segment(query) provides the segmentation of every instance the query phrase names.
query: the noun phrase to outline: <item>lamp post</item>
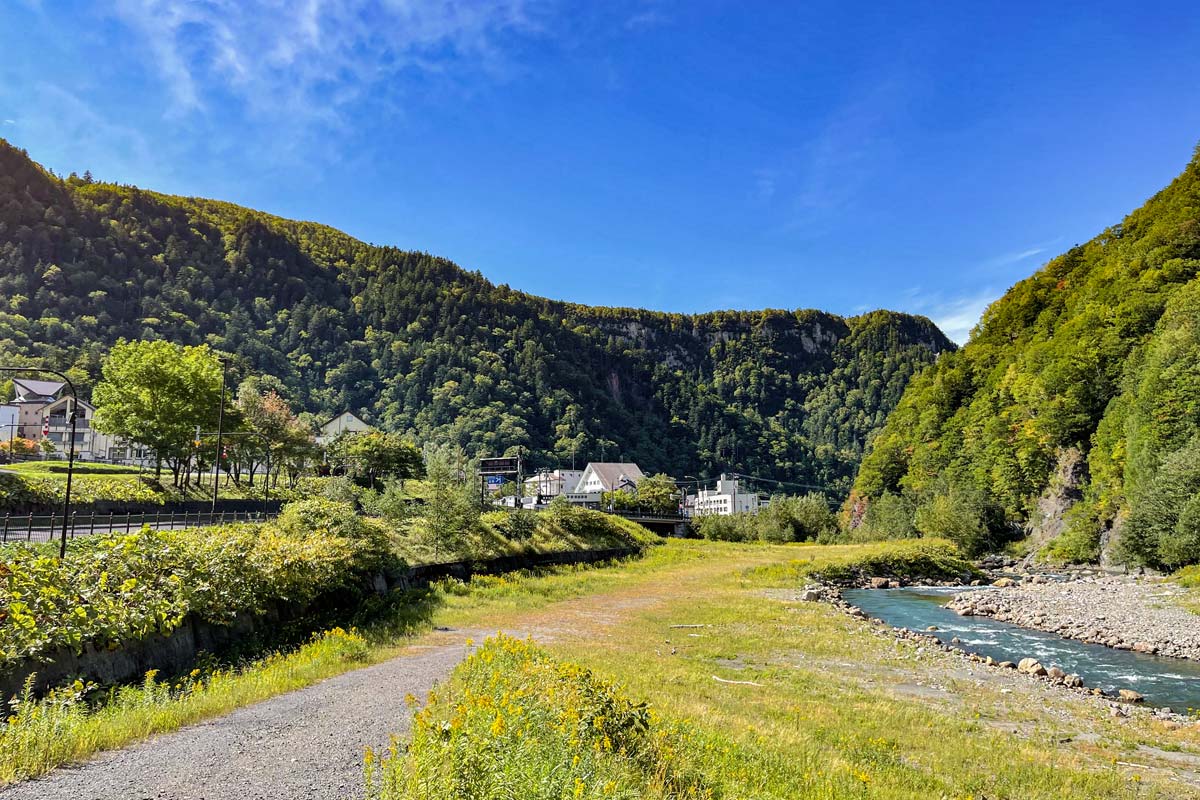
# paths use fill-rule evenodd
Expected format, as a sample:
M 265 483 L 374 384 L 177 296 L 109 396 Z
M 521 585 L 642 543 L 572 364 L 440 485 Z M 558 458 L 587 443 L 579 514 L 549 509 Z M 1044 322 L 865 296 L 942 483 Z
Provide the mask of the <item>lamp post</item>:
M 229 359 L 222 357 L 222 371 L 221 392 L 219 406 L 216 448 L 216 456 L 214 460 L 214 480 L 211 512 L 215 513 L 218 497 L 222 449 L 224 407 Z
M 68 452 L 68 468 L 64 502 L 63 521 L 60 548 L 60 558 L 65 557 L 70 513 L 70 508 L 77 423 L 76 419 L 77 413 L 78 395 L 72 382 L 64 373 L 54 370 L 41 367 L 26 366 L 16 367 L 0 367 L 0 372 L 15 373 L 27 372 L 44 373 L 49 373 L 61 378 L 67 385 L 71 393 L 72 400 L 68 417 L 70 428 Z

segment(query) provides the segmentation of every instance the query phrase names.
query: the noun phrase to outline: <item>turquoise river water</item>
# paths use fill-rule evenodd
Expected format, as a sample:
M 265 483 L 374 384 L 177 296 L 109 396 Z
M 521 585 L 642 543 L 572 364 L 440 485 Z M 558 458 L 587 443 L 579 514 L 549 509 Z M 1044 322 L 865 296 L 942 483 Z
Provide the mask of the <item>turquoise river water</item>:
M 1178 713 L 1200 708 L 1200 662 L 1135 653 L 1082 642 L 978 616 L 963 617 L 944 607 L 954 594 L 964 590 L 960 587 L 908 587 L 882 590 L 860 589 L 843 591 L 843 597 L 869 615 L 896 627 L 925 632 L 927 627 L 935 626 L 940 630 L 930 633 L 949 645 L 953 637 L 961 640 L 955 646 L 968 652 L 1014 662 L 1026 657 L 1036 658 L 1046 667 L 1057 666 L 1067 672 L 1079 674 L 1087 687 L 1100 687 L 1110 692 L 1120 688 L 1133 689 L 1143 694 L 1148 705 L 1170 708 Z

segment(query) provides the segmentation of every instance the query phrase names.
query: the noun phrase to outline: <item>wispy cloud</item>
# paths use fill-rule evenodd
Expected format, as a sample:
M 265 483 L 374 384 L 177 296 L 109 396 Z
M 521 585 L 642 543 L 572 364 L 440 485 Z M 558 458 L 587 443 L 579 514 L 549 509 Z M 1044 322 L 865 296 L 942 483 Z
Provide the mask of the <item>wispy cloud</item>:
M 948 297 L 939 292 L 924 295 L 918 287 L 902 293 L 909 299 L 906 306 L 909 311 L 926 315 L 952 340 L 961 345 L 966 343 L 972 331 L 988 307 L 1003 294 L 1003 291 L 989 286 L 967 294 Z
M 454 64 L 468 63 L 472 68 L 501 73 L 508 67 L 500 41 L 506 35 L 538 33 L 541 27 L 538 0 L 500 0 L 484 3 L 466 3 L 453 0 L 269 0 L 260 4 L 238 0 L 118 0 L 113 10 L 119 20 L 139 36 L 171 98 L 169 113 L 182 116 L 209 110 L 216 99 L 237 98 L 244 103 L 247 114 L 287 120 L 290 125 L 320 122 L 336 125 L 343 110 L 371 90 L 387 96 L 403 78 L 445 75 Z
M 70 151 L 74 168 L 83 169 L 104 162 L 115 173 L 104 177 L 114 180 L 152 182 L 161 177 L 160 160 L 141 133 L 136 128 L 111 121 L 72 91 L 50 82 L 39 82 L 27 87 L 38 97 L 38 103 L 20 117 L 20 131 L 27 141 L 36 142 L 50 152 Z M 6 120 L 6 124 L 16 124 L 16 120 Z
M 831 214 L 841 211 L 857 197 L 876 173 L 881 161 L 892 154 L 893 121 L 906 103 L 910 93 L 901 69 L 894 73 L 856 92 L 849 93 L 843 102 L 830 110 L 813 130 L 802 136 L 796 147 L 780 155 L 774 163 L 753 171 L 754 193 L 759 200 L 775 202 L 786 216 L 784 227 L 793 230 L 818 225 Z

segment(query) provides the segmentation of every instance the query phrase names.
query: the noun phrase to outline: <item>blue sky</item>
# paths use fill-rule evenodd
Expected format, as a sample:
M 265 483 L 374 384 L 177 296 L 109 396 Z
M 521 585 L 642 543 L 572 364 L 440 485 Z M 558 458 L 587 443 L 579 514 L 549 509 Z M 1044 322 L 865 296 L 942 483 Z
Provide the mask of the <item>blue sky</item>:
M 1200 141 L 1200 16 L 1195 2 L 917 3 L 500 0 L 492 3 L 404 0 L 278 2 L 123 0 L 106 3 L 0 0 L 0 134 L 60 173 L 89 169 L 101 179 L 229 200 L 285 216 L 326 222 L 368 241 L 430 251 L 516 288 L 567 300 L 688 312 L 727 308 L 820 308 L 847 314 L 882 307 L 928 314 L 960 342 L 988 302 L 1052 256 L 1117 221 L 1179 173 Z

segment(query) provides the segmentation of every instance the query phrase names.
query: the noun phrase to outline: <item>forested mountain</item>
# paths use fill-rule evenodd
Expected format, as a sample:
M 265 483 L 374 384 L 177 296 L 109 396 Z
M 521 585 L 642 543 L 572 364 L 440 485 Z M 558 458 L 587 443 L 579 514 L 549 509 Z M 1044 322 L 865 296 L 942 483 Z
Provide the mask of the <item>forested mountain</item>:
M 1070 558 L 1095 558 L 1103 539 L 1123 542 L 1116 554 L 1163 567 L 1200 560 L 1200 269 L 1200 147 L 1195 158 L 1175 181 L 1119 224 L 1053 260 L 990 306 L 968 344 L 913 380 L 864 461 L 850 509 L 853 522 L 879 526 L 879 535 L 892 535 L 915 519 L 967 529 L 979 522 L 994 535 L 1023 526 L 1040 537 L 1066 530 L 1049 544 L 1051 552 Z M 965 508 L 974 521 L 939 512 Z
M 0 139 L 0 361 L 31 358 L 74 368 L 85 386 L 93 384 L 104 352 L 120 338 L 162 338 L 186 344 L 205 343 L 236 356 L 238 371 L 280 376 L 298 406 L 328 415 L 349 408 L 383 427 L 462 444 L 473 453 L 501 454 L 523 447 L 537 464 L 624 458 L 638 460 L 649 470 L 706 476 L 726 468 L 847 491 L 866 441 L 883 422 L 911 375 L 953 346 L 928 319 L 880 311 L 848 319 L 816 311 L 719 312 L 694 316 L 569 305 L 514 291 L 429 254 L 368 245 L 324 225 L 286 220 L 221 202 L 177 197 L 76 177 L 58 178 Z

